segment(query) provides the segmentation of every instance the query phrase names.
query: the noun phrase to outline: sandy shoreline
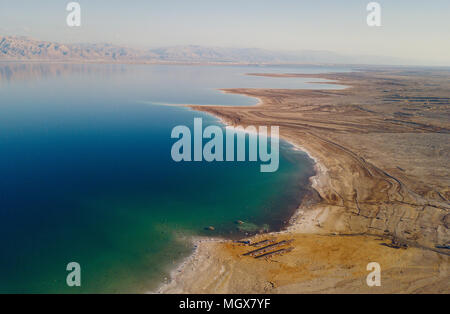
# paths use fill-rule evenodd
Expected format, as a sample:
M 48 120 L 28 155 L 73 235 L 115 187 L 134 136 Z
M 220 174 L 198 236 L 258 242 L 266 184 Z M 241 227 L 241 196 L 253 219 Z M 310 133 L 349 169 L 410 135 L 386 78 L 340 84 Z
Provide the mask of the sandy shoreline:
M 232 243 L 235 241 L 216 237 L 206 237 L 196 236 L 191 239 L 193 248 L 193 252 L 179 263 L 177 267 L 170 272 L 170 277 L 168 282 L 164 283 L 153 292 L 149 293 L 176 293 L 176 287 L 172 287 L 182 275 L 186 276 L 186 272 L 192 272 L 194 275 L 196 271 L 195 268 L 187 269 L 187 268 L 197 264 L 201 263 L 205 256 L 201 256 L 201 251 L 199 248 L 206 243 Z M 310 188 L 313 188 L 319 182 L 321 177 L 325 175 L 325 167 L 319 163 L 315 157 L 311 155 L 308 151 L 286 140 L 288 139 L 280 138 L 292 145 L 292 149 L 304 152 L 308 155 L 308 157 L 314 161 L 314 168 L 315 174 L 309 178 L 310 184 Z M 284 229 L 276 232 L 266 232 L 265 235 L 270 236 L 282 234 L 286 233 L 294 224 L 296 219 L 301 212 L 301 203 L 300 205 L 290 218 Z M 228 126 L 232 126 L 220 117 L 215 116 L 221 124 Z M 258 106 L 262 104 L 262 102 L 259 98 Z M 185 106 L 191 106 L 190 104 Z
M 185 271 L 188 266 L 194 263 L 197 258 L 198 260 L 199 254 L 199 247 L 202 243 L 209 242 L 219 242 L 228 241 L 223 239 L 210 237 L 202 237 L 196 236 L 191 238 L 192 245 L 193 247 L 193 251 L 190 255 L 186 257 L 180 262 L 178 264 L 174 269 L 170 271 L 169 281 L 160 285 L 155 291 L 150 291 L 147 293 L 165 293 L 165 292 L 171 284 L 171 283 L 175 281 L 177 277 Z
M 260 98 L 259 106 L 249 107 L 189 106 L 193 109 L 214 115 L 227 125 L 280 125 L 280 137 L 306 153 L 315 161 L 316 175 L 310 178 L 313 189 L 317 192 L 319 201 L 302 204 L 295 213 L 288 228 L 282 232 L 253 236 L 255 240 L 264 238 L 291 239 L 295 243 L 293 252 L 264 261 L 243 257 L 242 253 L 249 249 L 229 241 L 207 241 L 199 242 L 193 256 L 182 264 L 170 282 L 159 289 L 159 293 L 280 293 L 321 292 L 325 293 L 392 292 L 450 292 L 449 253 L 444 247 L 450 243 L 449 225 L 450 197 L 448 165 L 450 124 L 444 117 L 449 111 L 448 92 L 448 73 L 405 73 L 400 70 L 380 70 L 367 72 L 300 75 L 298 76 L 326 78 L 351 87 L 343 90 L 274 90 L 236 89 L 224 91 Z M 366 265 L 372 261 L 380 262 L 384 273 L 382 287 L 370 288 L 365 285 Z M 418 99 L 426 104 L 406 104 L 396 99 Z M 439 105 L 431 108 L 428 98 Z M 430 155 L 430 142 L 434 148 Z

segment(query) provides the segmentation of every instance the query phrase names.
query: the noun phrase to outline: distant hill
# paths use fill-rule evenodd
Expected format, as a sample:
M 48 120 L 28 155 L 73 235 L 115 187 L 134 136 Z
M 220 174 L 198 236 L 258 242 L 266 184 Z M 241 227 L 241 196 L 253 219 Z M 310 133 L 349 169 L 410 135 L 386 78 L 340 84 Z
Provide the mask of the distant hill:
M 64 44 L 53 42 L 41 41 L 25 37 L 11 36 L 0 36 L 0 60 L 41 60 L 64 61 L 99 61 L 122 62 L 183 62 L 206 63 L 325 63 L 358 64 L 368 63 L 379 64 L 401 64 L 403 61 L 389 58 L 366 56 L 347 56 L 328 51 L 321 51 L 307 50 L 296 52 L 280 52 L 254 48 L 232 48 L 191 46 L 179 46 L 151 49 L 136 49 L 110 44 Z
M 226 48 L 212 47 L 194 46 L 179 46 L 154 49 L 149 51 L 157 55 L 158 55 L 161 60 L 170 61 L 208 62 L 236 62 L 259 63 L 277 63 L 289 61 L 294 61 L 294 59 L 291 60 L 285 56 L 280 55 L 280 53 L 254 48 Z
M 24 37 L 7 36 L 9 37 L 0 37 L 0 58 L 5 59 L 46 60 L 105 60 L 132 61 L 147 60 L 151 58 L 158 58 L 149 52 L 108 44 L 63 44 L 44 41 L 40 41 Z

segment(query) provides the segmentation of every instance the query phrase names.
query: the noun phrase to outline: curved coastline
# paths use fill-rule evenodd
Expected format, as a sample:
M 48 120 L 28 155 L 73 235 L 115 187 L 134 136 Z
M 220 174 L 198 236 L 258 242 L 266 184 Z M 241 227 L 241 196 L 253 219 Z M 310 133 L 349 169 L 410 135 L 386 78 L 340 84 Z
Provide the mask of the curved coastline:
M 349 293 L 374 292 L 364 285 L 367 261 L 375 260 L 382 264 L 385 274 L 383 287 L 375 289 L 378 293 L 431 292 L 445 293 L 448 289 L 448 276 L 449 254 L 443 249 L 436 249 L 433 243 L 445 243 L 449 235 L 442 226 L 450 206 L 429 194 L 424 194 L 414 190 L 414 181 L 389 168 L 389 173 L 384 169 L 392 160 L 391 154 L 397 155 L 402 153 L 395 144 L 388 150 L 380 145 L 364 146 L 368 152 L 383 152 L 385 159 L 378 159 L 379 153 L 365 159 L 355 152 L 355 146 L 365 144 L 360 142 L 358 132 L 347 134 L 356 131 L 352 126 L 363 120 L 367 129 L 374 131 L 378 128 L 389 129 L 392 134 L 405 132 L 405 128 L 396 124 L 390 124 L 389 112 L 381 114 L 382 119 L 378 121 L 378 114 L 370 106 L 371 99 L 378 97 L 384 86 L 394 80 L 402 81 L 401 87 L 418 83 L 401 76 L 397 70 L 386 70 L 378 72 L 339 73 L 304 75 L 299 76 L 333 79 L 350 87 L 343 91 L 329 90 L 279 90 L 227 89 L 222 91 L 260 98 L 257 111 L 249 107 L 234 108 L 203 106 L 188 106 L 192 109 L 212 114 L 227 125 L 258 125 L 258 121 L 269 124 L 277 119 L 290 130 L 281 133 L 280 137 L 304 152 L 315 161 L 316 174 L 310 178 L 311 187 L 319 194 L 319 201 L 302 204 L 293 216 L 287 229 L 280 232 L 254 236 L 253 239 L 272 237 L 295 239 L 295 251 L 277 258 L 278 264 L 242 258 L 245 247 L 226 240 L 207 239 L 197 242 L 195 252 L 181 264 L 173 274 L 171 281 L 158 289 L 159 293 L 294 293 L 304 292 Z M 431 216 L 419 217 L 414 221 L 405 222 L 401 217 L 416 215 L 426 204 L 430 204 Z M 324 130 L 335 128 L 347 142 Z M 428 127 L 430 134 L 442 128 L 437 120 L 436 125 Z M 304 116 L 296 110 L 303 107 L 312 108 L 311 114 L 307 109 Z M 294 122 L 300 127 L 295 130 L 291 114 L 301 117 Z M 422 131 L 409 128 L 412 138 L 416 140 L 415 134 Z M 358 102 L 363 105 L 340 105 L 341 102 Z M 423 230 L 410 236 L 412 228 Z M 323 137 L 323 131 L 330 135 L 329 139 Z M 355 138 L 354 143 L 348 142 L 348 138 Z M 331 119 L 328 124 L 322 121 L 326 118 Z M 425 76 L 424 81 L 434 79 Z M 245 283 L 241 280 L 242 276 L 246 276 Z M 366 135 L 367 140 L 374 140 Z M 404 212 L 399 217 L 398 211 Z
M 175 293 L 186 292 L 184 291 L 179 291 L 176 285 L 177 280 L 188 272 L 194 277 L 197 271 L 193 267 L 194 265 L 201 264 L 203 260 L 209 257 L 201 251 L 200 247 L 208 243 L 232 243 L 233 240 L 216 237 L 207 237 L 195 236 L 190 240 L 192 241 L 193 251 L 190 255 L 184 258 L 170 273 L 169 281 L 160 285 L 155 292 L 148 292 L 151 293 Z M 316 160 L 310 153 L 300 147 L 288 142 L 288 143 L 292 145 L 294 150 L 300 150 L 306 153 L 310 159 L 314 160 L 314 166 L 315 174 L 309 178 L 309 187 L 312 188 L 321 180 L 321 177 L 325 175 L 325 168 L 318 162 Z M 300 204 L 296 211 L 291 216 L 282 231 L 263 232 L 263 235 L 268 236 L 283 234 L 293 226 L 294 226 L 296 218 L 301 214 L 302 206 Z M 306 200 L 303 198 L 302 203 Z
M 208 256 L 201 251 L 202 246 L 209 243 L 232 243 L 233 240 L 216 237 L 211 237 L 193 236 L 191 240 L 192 242 L 193 252 L 182 260 L 178 264 L 174 269 L 170 271 L 170 277 L 168 281 L 162 284 L 154 291 L 148 293 L 179 293 L 176 283 L 179 278 L 189 272 L 190 272 L 194 278 L 196 270 L 193 267 L 193 265 L 201 264 L 203 260 Z M 316 189 L 319 183 L 326 174 L 326 169 L 311 152 L 287 138 L 280 135 L 280 139 L 285 141 L 292 146 L 292 150 L 300 151 L 306 153 L 313 162 L 314 174 L 308 178 L 309 183 L 307 189 Z M 295 223 L 296 219 L 300 214 L 302 210 L 302 204 L 306 201 L 304 197 L 301 202 L 293 213 L 284 227 L 283 230 L 267 232 L 263 232 L 263 235 L 269 236 L 282 234 L 289 230 Z M 219 122 L 225 126 L 238 126 L 220 116 L 209 113 L 208 114 L 216 118 Z M 189 104 L 183 105 L 177 105 L 171 104 L 168 106 L 181 106 L 189 108 L 196 111 L 202 111 L 197 109 L 202 106 Z M 250 97 L 257 98 L 257 103 L 251 107 L 264 106 L 264 102 L 260 97 L 244 95 Z M 227 93 L 233 93 L 225 89 L 218 89 L 222 92 Z M 214 105 L 208 107 L 229 107 L 231 106 Z M 249 237 L 253 238 L 254 236 Z

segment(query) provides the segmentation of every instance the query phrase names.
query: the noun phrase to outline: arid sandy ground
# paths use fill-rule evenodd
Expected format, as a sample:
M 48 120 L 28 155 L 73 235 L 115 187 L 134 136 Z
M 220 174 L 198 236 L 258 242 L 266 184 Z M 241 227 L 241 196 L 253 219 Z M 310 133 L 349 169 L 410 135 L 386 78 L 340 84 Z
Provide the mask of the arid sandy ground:
M 343 90 L 308 90 L 230 89 L 223 91 L 256 97 L 261 100 L 260 106 L 250 107 L 223 107 L 193 106 L 194 109 L 211 113 L 231 125 L 278 125 L 283 138 L 304 149 L 316 160 L 318 173 L 312 180 L 315 196 L 302 204 L 287 230 L 279 234 L 259 235 L 260 238 L 294 239 L 292 252 L 266 259 L 256 259 L 241 254 L 251 249 L 240 244 L 224 241 L 206 241 L 199 243 L 196 253 L 173 278 L 172 282 L 162 288 L 160 292 L 229 293 L 380 292 L 420 293 L 425 292 L 450 293 L 449 263 L 450 225 L 450 70 L 424 69 L 377 69 L 357 72 L 307 75 L 297 74 L 280 75 L 330 79 L 350 87 Z M 365 268 L 369 262 L 377 262 L 381 265 L 382 287 L 368 287 L 365 281 L 368 272 Z

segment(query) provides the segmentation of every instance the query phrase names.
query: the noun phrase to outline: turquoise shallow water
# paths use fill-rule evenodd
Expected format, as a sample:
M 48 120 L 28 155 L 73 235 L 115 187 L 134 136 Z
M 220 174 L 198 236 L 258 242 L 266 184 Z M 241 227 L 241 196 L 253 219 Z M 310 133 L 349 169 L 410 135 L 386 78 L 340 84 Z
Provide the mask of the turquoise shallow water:
M 216 118 L 180 107 L 157 105 L 163 103 L 179 103 L 242 105 L 255 104 L 255 99 L 220 93 L 215 88 L 241 87 L 312 88 L 312 84 L 300 79 L 282 79 L 244 76 L 248 72 L 317 72 L 330 70 L 322 68 L 292 69 L 288 68 L 116 65 L 14 64 L 0 64 L 0 247 L 0 292 L 63 293 L 108 292 L 143 292 L 156 288 L 181 259 L 193 251 L 188 238 L 193 235 L 207 235 L 237 237 L 259 229 L 278 230 L 300 201 L 308 179 L 312 172 L 312 163 L 305 154 L 291 149 L 287 143 L 281 143 L 280 169 L 274 173 L 261 173 L 257 162 L 205 162 L 175 163 L 170 157 L 172 127 L 180 124 L 192 127 L 194 117 L 202 117 L 205 125 L 218 124 Z M 82 287 L 69 288 L 66 284 L 66 264 L 73 261 L 81 265 Z M 237 230 L 236 220 L 246 221 L 245 230 Z M 212 232 L 204 228 L 213 225 L 216 230 Z

